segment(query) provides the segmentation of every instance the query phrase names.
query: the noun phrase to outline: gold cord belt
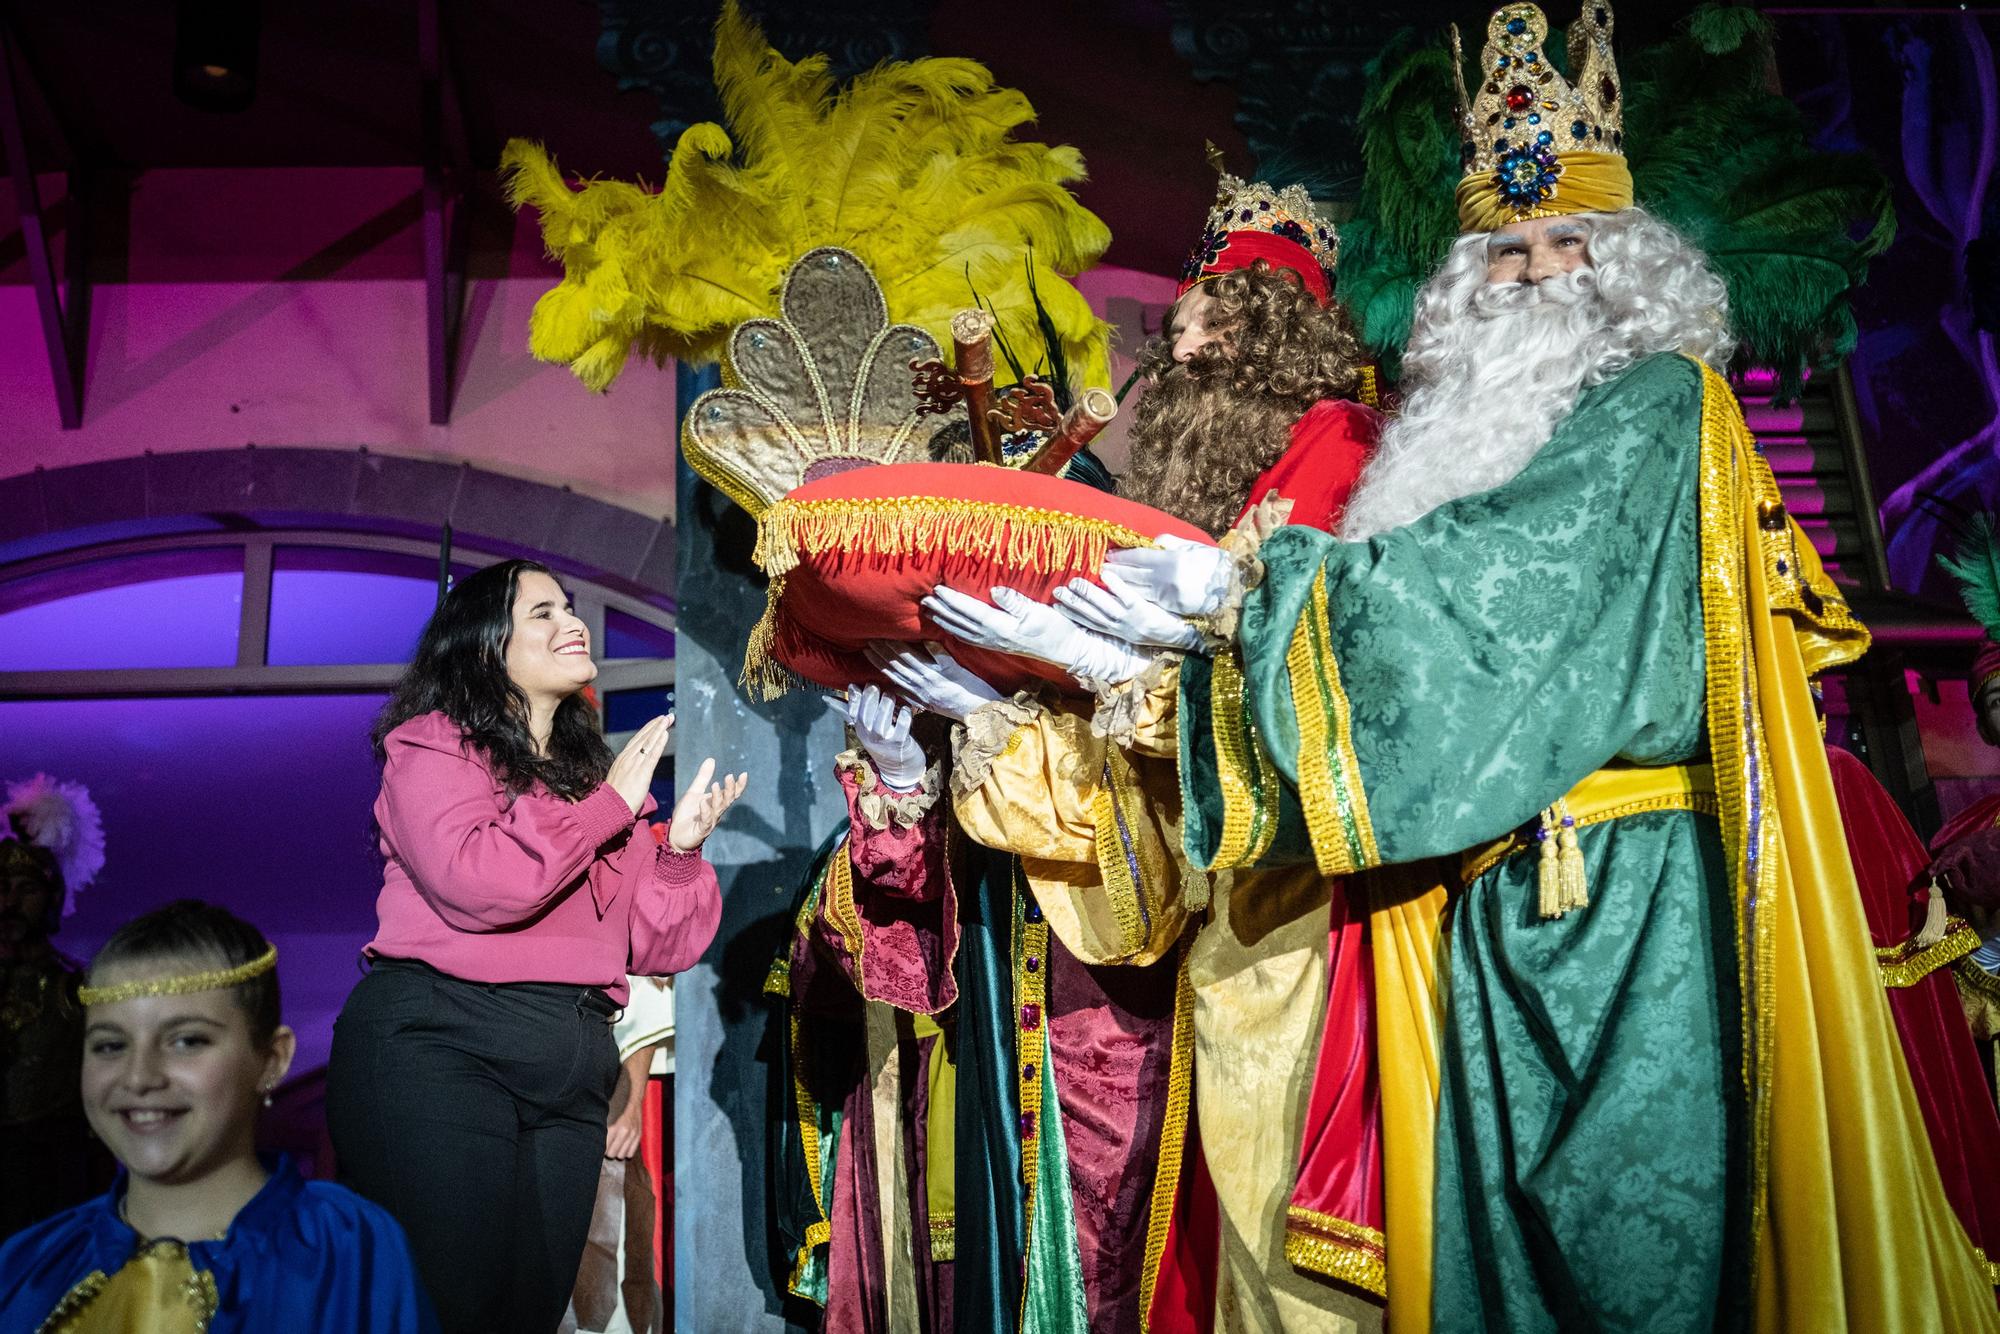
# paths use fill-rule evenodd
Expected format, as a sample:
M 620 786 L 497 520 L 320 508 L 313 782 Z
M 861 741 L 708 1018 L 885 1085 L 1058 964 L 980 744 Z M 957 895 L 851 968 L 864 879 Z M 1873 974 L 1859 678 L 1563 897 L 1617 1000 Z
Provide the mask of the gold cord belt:
M 1575 829 L 1632 815 L 1661 811 L 1689 811 L 1715 815 L 1719 810 L 1712 765 L 1706 764 L 1660 766 L 1625 766 L 1600 769 L 1588 775 L 1563 797 L 1542 812 L 1539 822 L 1462 855 L 1461 878 L 1467 885 L 1510 856 L 1539 847 L 1542 859 L 1542 914 L 1553 917 L 1588 904 Z

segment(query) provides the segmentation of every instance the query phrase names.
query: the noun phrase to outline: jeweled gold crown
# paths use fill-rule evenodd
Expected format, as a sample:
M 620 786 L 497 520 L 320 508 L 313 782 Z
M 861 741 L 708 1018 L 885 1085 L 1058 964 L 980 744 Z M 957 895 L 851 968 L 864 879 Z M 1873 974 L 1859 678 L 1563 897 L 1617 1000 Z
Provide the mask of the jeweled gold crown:
M 1548 60 L 1548 19 L 1535 4 L 1514 2 L 1492 15 L 1479 68 L 1483 78 L 1476 96 L 1466 93 L 1462 45 L 1455 25 L 1452 38 L 1464 178 L 1457 193 L 1462 226 L 1484 232 L 1520 219 L 1622 209 L 1632 205 L 1632 186 L 1622 147 L 1622 91 L 1612 51 L 1613 14 L 1609 3 L 1589 3 L 1567 33 L 1568 79 Z
M 1258 257 L 1296 269 L 1323 304 L 1331 291 L 1327 279 L 1336 267 L 1340 245 L 1338 234 L 1303 187 L 1295 184 L 1280 189 L 1262 181 L 1248 181 L 1224 172 L 1219 175 L 1217 193 L 1201 236 L 1183 268 L 1181 290 L 1206 277 L 1245 266 Z M 1290 243 L 1301 253 L 1272 248 L 1269 242 L 1253 244 L 1267 237 Z

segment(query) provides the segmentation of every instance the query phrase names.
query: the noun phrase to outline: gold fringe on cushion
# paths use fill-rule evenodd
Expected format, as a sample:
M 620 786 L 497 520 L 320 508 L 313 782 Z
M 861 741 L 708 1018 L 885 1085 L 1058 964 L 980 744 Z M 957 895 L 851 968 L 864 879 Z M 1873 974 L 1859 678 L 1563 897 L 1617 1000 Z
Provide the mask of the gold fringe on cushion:
M 754 557 L 762 570 L 776 578 L 796 565 L 801 554 L 818 555 L 837 550 L 892 556 L 939 553 L 989 560 L 1020 571 L 1038 573 L 1098 568 L 1110 547 L 1151 548 L 1152 538 L 1120 524 L 1051 510 L 993 502 L 918 496 L 778 502 L 762 515 Z
M 772 578 L 768 586 L 766 608 L 747 638 L 744 661 L 736 684 L 755 698 L 766 701 L 777 699 L 792 690 L 810 685 L 777 661 L 773 651 L 777 627 L 777 608 L 784 591 L 785 581 L 781 575 Z

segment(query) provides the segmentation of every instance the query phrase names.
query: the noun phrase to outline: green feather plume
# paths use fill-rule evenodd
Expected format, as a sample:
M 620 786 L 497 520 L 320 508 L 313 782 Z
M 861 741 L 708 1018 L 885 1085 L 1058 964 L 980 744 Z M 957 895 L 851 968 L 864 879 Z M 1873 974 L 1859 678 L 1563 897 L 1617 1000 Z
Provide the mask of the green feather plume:
M 1956 560 L 1938 554 L 1937 562 L 1956 582 L 1968 611 L 1985 629 L 1989 637 L 2000 643 L 2000 548 L 1991 519 L 1981 513 L 1971 520 L 1957 545 Z
M 1795 393 L 1806 369 L 1833 365 L 1855 345 L 1851 292 L 1866 278 L 1867 262 L 1894 239 L 1895 221 L 1886 178 L 1864 155 L 1817 151 L 1796 108 L 1768 88 L 1770 21 L 1743 5 L 1707 4 L 1693 15 L 1678 36 L 1623 61 L 1624 129 L 1637 200 L 1702 248 L 1729 289 L 1731 326 L 1751 362 L 1777 371 L 1781 397 Z M 1366 175 L 1356 219 L 1344 226 L 1340 289 L 1372 351 L 1392 368 L 1406 339 L 1414 293 L 1443 260 L 1458 229 L 1452 194 L 1459 178 L 1458 145 L 1450 114 L 1454 99 L 1449 52 L 1401 33 L 1372 62 L 1360 119 Z M 1548 50 L 1559 57 L 1565 45 L 1552 34 Z

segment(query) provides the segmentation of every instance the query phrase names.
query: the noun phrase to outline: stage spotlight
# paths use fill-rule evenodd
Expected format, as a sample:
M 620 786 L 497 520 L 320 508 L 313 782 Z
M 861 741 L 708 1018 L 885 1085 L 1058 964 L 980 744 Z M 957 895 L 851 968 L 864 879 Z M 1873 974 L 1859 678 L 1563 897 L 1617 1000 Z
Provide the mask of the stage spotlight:
M 175 95 L 190 107 L 213 112 L 235 112 L 248 108 L 255 95 L 260 26 L 259 0 L 177 0 L 173 79 Z

